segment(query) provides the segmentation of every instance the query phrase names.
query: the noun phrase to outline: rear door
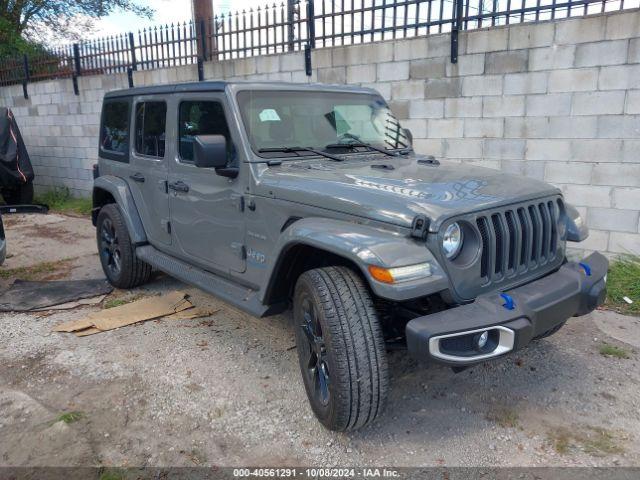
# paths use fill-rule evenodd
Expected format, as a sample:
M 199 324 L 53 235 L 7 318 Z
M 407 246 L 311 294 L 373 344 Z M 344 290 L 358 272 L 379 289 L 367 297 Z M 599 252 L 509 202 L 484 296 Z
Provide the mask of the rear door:
M 166 142 L 167 130 L 167 98 L 154 95 L 134 97 L 133 108 L 131 150 L 129 175 L 126 179 L 133 195 L 150 243 L 158 246 L 171 244 L 171 234 L 169 216 L 169 207 L 167 187 L 168 170 L 167 161 L 171 152 L 170 143 Z
M 207 93 L 205 97 L 201 94 L 184 94 L 173 99 L 177 103 L 178 133 L 176 152 L 170 163 L 169 180 L 169 201 L 174 242 L 172 249 L 178 255 L 211 271 L 245 272 L 244 227 L 244 218 L 240 207 L 242 195 L 240 175 L 234 179 L 217 175 L 214 169 L 198 168 L 193 161 L 193 144 L 195 135 L 224 135 L 227 141 L 228 166 L 238 166 L 239 162 L 230 131 L 224 93 Z

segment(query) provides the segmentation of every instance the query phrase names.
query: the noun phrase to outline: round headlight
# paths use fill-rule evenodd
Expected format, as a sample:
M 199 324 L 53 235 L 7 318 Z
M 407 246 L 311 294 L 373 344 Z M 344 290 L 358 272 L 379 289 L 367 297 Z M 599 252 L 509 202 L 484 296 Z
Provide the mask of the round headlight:
M 442 245 L 446 258 L 450 259 L 454 259 L 459 253 L 461 249 L 463 241 L 463 235 L 461 227 L 458 223 L 453 223 L 446 228 L 443 238 Z

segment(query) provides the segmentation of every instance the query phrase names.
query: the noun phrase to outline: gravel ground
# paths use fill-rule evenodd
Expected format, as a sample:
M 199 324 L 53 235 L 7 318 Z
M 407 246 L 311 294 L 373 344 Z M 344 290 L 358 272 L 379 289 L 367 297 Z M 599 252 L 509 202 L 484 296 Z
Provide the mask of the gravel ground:
M 603 311 L 572 320 L 557 334 L 507 358 L 477 366 L 457 374 L 445 367 L 417 364 L 403 352 L 389 352 L 391 391 L 385 414 L 373 425 L 355 433 L 337 434 L 325 430 L 313 419 L 300 378 L 289 315 L 255 319 L 205 294 L 159 274 L 152 282 L 131 294 L 152 295 L 176 289 L 188 291 L 194 304 L 220 309 L 212 317 L 190 320 L 155 320 L 83 338 L 51 332 L 52 327 L 64 321 L 78 319 L 101 307 L 85 307 L 48 315 L 0 313 L 0 465 L 191 466 L 195 465 L 324 466 L 370 465 L 419 466 L 573 466 L 640 466 L 640 371 L 638 363 L 640 321 Z M 39 234 L 43 248 L 32 261 L 75 257 L 73 268 L 65 274 L 72 278 L 95 278 L 102 275 L 92 244 L 80 240 L 69 257 L 47 246 L 47 228 L 40 234 L 31 217 L 14 217 L 7 224 L 10 253 L 27 237 L 36 245 Z M 93 238 L 91 222 L 56 216 L 55 228 L 66 231 L 70 238 Z M 624 349 L 629 358 L 604 357 L 599 351 L 604 342 Z M 82 412 L 78 420 L 68 424 L 56 420 L 63 412 Z

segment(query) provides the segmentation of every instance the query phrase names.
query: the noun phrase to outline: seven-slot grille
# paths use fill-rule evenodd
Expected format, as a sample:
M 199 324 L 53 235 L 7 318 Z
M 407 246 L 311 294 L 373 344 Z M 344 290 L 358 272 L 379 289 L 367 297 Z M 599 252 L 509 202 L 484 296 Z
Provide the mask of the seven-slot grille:
M 476 220 L 481 238 L 482 251 L 481 264 L 481 276 L 486 282 L 494 281 L 513 274 L 533 270 L 548 263 L 556 257 L 558 243 L 558 235 L 557 226 L 563 200 L 556 198 L 537 201 L 512 207 L 493 213 L 478 216 Z

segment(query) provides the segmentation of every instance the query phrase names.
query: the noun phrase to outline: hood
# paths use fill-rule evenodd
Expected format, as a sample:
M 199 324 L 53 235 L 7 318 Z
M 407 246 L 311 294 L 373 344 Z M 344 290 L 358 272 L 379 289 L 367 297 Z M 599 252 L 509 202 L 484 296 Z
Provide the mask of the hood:
M 427 216 L 431 221 L 431 228 L 434 232 L 445 219 L 462 214 L 491 208 L 550 195 L 560 194 L 560 190 L 544 182 L 491 169 L 444 161 L 439 165 L 419 164 L 418 160 L 427 157 L 415 155 L 396 157 L 360 154 L 345 156 L 345 162 L 335 162 L 329 159 L 288 160 L 277 166 L 261 166 L 256 194 L 264 194 L 268 191 L 275 198 L 313 206 L 401 226 L 410 227 L 415 216 L 419 214 Z

